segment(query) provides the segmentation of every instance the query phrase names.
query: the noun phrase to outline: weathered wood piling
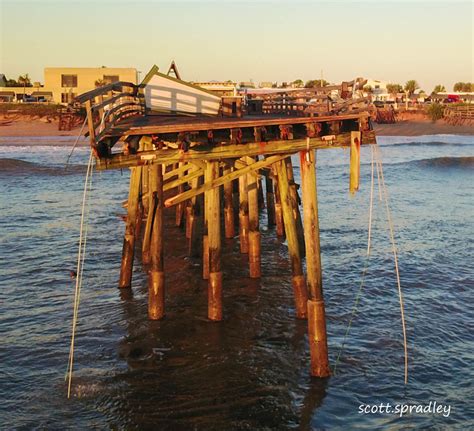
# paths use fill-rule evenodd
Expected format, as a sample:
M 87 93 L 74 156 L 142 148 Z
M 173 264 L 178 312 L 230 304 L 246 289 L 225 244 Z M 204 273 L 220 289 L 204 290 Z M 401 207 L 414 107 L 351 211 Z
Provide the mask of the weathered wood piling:
M 148 272 L 148 317 L 152 320 L 162 319 L 165 314 L 165 258 L 163 213 L 168 208 L 175 207 L 173 226 L 179 236 L 181 226 L 187 242 L 189 256 L 202 259 L 202 276 L 208 283 L 208 320 L 216 322 L 223 320 L 223 290 L 225 286 L 225 264 L 221 260 L 223 237 L 226 243 L 238 241 L 241 254 L 248 254 L 249 278 L 266 277 L 261 255 L 260 216 L 265 207 L 269 230 L 263 235 L 276 235 L 287 242 L 295 313 L 298 319 L 307 319 L 312 376 L 329 377 L 328 349 L 322 277 L 316 172 L 316 150 L 347 147 L 351 151 L 349 188 L 352 194 L 359 188 L 360 146 L 375 143 L 364 105 L 349 97 L 360 82 L 355 81 L 336 88 L 344 102 L 330 103 L 329 93 L 324 90 L 300 89 L 292 95 L 263 95 L 263 113 L 255 117 L 238 115 L 234 117 L 167 116 L 149 115 L 143 101 L 150 97 L 145 88 L 126 83 L 115 83 L 82 95 L 78 99 L 86 104 L 90 142 L 96 158 L 96 168 L 100 170 L 130 167 L 130 182 L 119 284 L 121 288 L 131 288 L 135 247 L 141 238 L 143 264 Z M 297 184 L 291 156 L 299 154 L 301 186 Z M 114 146 L 122 145 L 122 151 L 112 152 Z M 313 99 L 324 100 L 315 104 Z

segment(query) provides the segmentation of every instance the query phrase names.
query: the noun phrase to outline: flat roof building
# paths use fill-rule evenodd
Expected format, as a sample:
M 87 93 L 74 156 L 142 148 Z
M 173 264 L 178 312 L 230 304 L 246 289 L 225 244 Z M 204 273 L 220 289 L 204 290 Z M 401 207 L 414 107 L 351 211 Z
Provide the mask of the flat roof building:
M 67 104 L 72 102 L 74 98 L 78 95 L 91 90 L 99 86 L 108 84 L 119 81 L 126 81 L 137 85 L 137 70 L 134 68 L 111 68 L 107 67 L 93 68 L 57 67 L 49 67 L 44 69 L 44 90 L 52 92 L 52 100 L 57 103 Z

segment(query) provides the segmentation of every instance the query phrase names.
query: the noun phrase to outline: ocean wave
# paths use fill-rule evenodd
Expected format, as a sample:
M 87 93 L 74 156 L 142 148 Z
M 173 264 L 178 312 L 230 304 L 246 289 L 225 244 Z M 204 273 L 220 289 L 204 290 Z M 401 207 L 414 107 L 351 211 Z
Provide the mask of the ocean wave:
M 434 141 L 426 142 L 412 141 L 406 142 L 384 143 L 379 143 L 379 147 L 403 147 L 407 146 L 409 147 L 413 146 L 418 147 L 428 147 L 451 146 L 462 146 L 462 147 L 474 145 L 474 140 L 471 140 L 471 142 L 458 142 Z
M 26 174 L 24 173 L 33 174 L 56 175 L 64 175 L 82 173 L 86 170 L 86 165 L 69 165 L 66 170 L 65 165 L 57 166 L 46 166 L 41 164 L 18 159 L 4 158 L 0 158 L 0 174 L 6 174 L 10 175 L 15 174 Z
M 412 144 L 410 145 L 429 144 L 433 142 L 438 144 L 473 145 L 473 136 L 471 135 L 436 134 L 436 135 L 404 136 L 377 136 L 378 143 L 382 146 L 390 146 L 402 144 Z
M 448 168 L 470 168 L 474 167 L 474 156 L 456 157 L 450 157 L 446 156 L 444 157 L 438 157 L 434 158 L 417 160 L 408 162 L 407 163 L 425 167 Z

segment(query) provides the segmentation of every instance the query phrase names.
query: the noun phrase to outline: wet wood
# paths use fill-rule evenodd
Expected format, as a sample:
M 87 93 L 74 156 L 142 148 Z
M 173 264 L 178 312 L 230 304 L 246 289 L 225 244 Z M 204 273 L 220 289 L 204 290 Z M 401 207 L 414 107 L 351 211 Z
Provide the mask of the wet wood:
M 307 283 L 309 298 L 307 306 L 308 315 L 309 342 L 311 358 L 311 375 L 319 377 L 326 377 L 330 375 L 325 318 L 325 311 L 322 284 L 322 277 L 319 224 L 317 191 L 316 174 L 316 155 L 314 151 L 301 151 L 300 156 L 300 162 L 302 183 L 304 230 L 305 235 Z
M 278 177 L 278 185 L 280 193 L 283 216 L 285 228 L 286 237 L 292 272 L 292 282 L 294 293 L 296 316 L 303 319 L 307 317 L 307 290 L 302 268 L 302 264 L 300 252 L 296 222 L 293 212 L 294 210 L 291 200 L 289 182 L 287 175 L 287 169 L 285 161 L 281 161 L 275 164 Z
M 299 211 L 300 202 L 300 198 L 298 192 L 298 187 L 294 180 L 293 166 L 292 161 L 290 156 L 285 161 L 287 171 L 287 175 L 289 183 L 290 198 L 292 209 L 292 213 L 295 220 L 297 230 L 298 238 L 298 242 L 300 249 L 300 254 L 303 258 L 305 254 L 304 233 L 300 210 Z
M 247 156 L 252 157 L 259 155 L 269 156 L 273 155 L 293 153 L 307 149 L 309 144 L 309 149 L 321 149 L 343 147 L 349 147 L 351 140 L 350 133 L 342 133 L 330 139 L 322 137 L 317 137 L 311 138 L 309 143 L 304 139 L 270 141 L 262 143 L 248 143 L 244 145 L 229 144 L 211 147 L 209 146 L 202 146 L 199 150 L 191 149 L 186 152 L 174 149 L 165 149 L 150 151 L 146 151 L 136 154 L 116 154 L 96 161 L 96 170 L 112 169 L 116 169 L 147 164 L 166 164 L 180 162 L 200 160 L 216 160 L 238 158 Z M 361 145 L 371 144 L 375 144 L 375 136 L 373 131 L 362 132 Z
M 218 321 L 222 320 L 222 283 L 221 260 L 221 243 L 220 204 L 220 197 L 219 188 L 214 188 L 208 192 L 206 207 L 208 211 L 207 219 L 208 227 L 209 271 L 208 298 L 208 318 L 213 321 Z M 219 169 L 218 162 L 209 162 L 206 171 L 209 180 L 217 179 L 219 173 Z
M 249 264 L 249 272 L 250 278 L 259 278 L 261 275 L 261 262 L 260 251 L 261 247 L 260 243 L 259 220 L 259 212 L 258 189 L 257 174 L 255 172 L 247 174 L 248 211 L 248 219 L 249 223 L 248 228 L 248 242 Z M 246 161 L 250 164 L 255 161 L 251 158 L 247 158 Z
M 248 237 L 249 227 L 249 213 L 248 194 L 247 175 L 239 176 L 239 230 L 240 248 L 240 252 L 244 254 L 249 252 L 249 241 Z
M 140 171 L 135 168 L 131 168 L 130 182 L 128 203 L 127 212 L 127 218 L 122 253 L 121 269 L 120 273 L 119 284 L 119 288 L 131 288 L 134 258 L 136 226 L 139 200 L 140 178 Z
M 234 210 L 233 205 L 233 187 L 232 180 L 224 182 L 224 217 L 225 233 L 225 237 L 229 239 L 234 237 L 235 235 Z M 223 169 L 223 177 L 231 173 L 231 167 L 227 167 Z
M 272 168 L 272 174 L 274 181 L 275 208 L 275 215 L 276 233 L 278 237 L 284 237 L 285 233 L 284 229 L 283 214 L 280 195 L 278 174 L 277 170 L 274 165 Z
M 350 180 L 349 189 L 351 194 L 353 194 L 359 189 L 360 171 L 360 147 L 361 133 L 358 131 L 352 131 L 351 134 L 350 160 Z
M 178 203 L 191 198 L 192 197 L 205 192 L 211 189 L 222 185 L 230 181 L 266 166 L 268 166 L 276 162 L 285 158 L 287 156 L 273 156 L 257 162 L 249 163 L 244 167 L 235 170 L 211 181 L 206 180 L 202 186 L 196 189 L 192 189 L 179 195 L 170 198 L 165 201 L 165 206 L 168 207 L 175 205 Z M 247 158 L 247 160 L 251 160 L 251 158 Z
M 151 167 L 150 172 L 149 187 L 152 198 L 152 202 L 153 224 L 151 233 L 150 250 L 150 260 L 148 292 L 149 292 L 148 313 L 149 319 L 154 320 L 158 320 L 164 317 L 165 309 L 165 279 L 163 267 L 163 175 L 161 165 Z
M 273 187 L 273 181 L 269 171 L 264 173 L 265 181 L 266 198 L 267 218 L 267 222 L 269 227 L 273 227 L 275 224 L 275 199 Z

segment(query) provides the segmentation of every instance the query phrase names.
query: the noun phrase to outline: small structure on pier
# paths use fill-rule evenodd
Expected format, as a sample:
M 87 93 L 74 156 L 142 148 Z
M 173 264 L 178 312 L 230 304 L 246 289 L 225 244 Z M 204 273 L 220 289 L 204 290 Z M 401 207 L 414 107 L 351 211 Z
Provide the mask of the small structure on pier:
M 358 97 L 364 81 L 356 80 L 329 88 L 289 90 L 255 95 L 252 113 L 257 105 L 263 109 L 259 115 L 248 115 L 244 103 L 240 116 L 226 116 L 229 108 L 219 97 L 179 79 L 160 74 L 155 66 L 140 85 L 124 82 L 117 82 L 80 95 L 76 100 L 85 104 L 88 122 L 88 134 L 98 170 L 130 168 L 131 172 L 119 288 L 131 288 L 134 252 L 141 238 L 142 256 L 148 270 L 149 284 L 148 317 L 154 320 L 163 318 L 165 311 L 165 278 L 163 232 L 163 211 L 167 208 L 176 208 L 176 226 L 182 226 L 188 242 L 189 255 L 202 257 L 202 277 L 208 280 L 208 319 L 219 322 L 223 317 L 222 291 L 225 285 L 225 276 L 221 260 L 221 238 L 239 238 L 241 253 L 248 255 L 250 278 L 261 278 L 259 212 L 266 206 L 268 224 L 275 227 L 277 236 L 286 236 L 291 267 L 296 316 L 308 320 L 312 375 L 322 377 L 329 376 L 325 313 L 322 284 L 316 176 L 316 150 L 348 147 L 351 152 L 350 191 L 358 190 L 360 146 L 375 143 L 374 133 L 371 129 L 366 99 Z M 295 183 L 291 157 L 298 153 L 301 161 L 301 188 Z M 306 275 L 302 262 L 306 257 Z M 145 226 L 140 223 L 145 216 Z

